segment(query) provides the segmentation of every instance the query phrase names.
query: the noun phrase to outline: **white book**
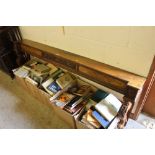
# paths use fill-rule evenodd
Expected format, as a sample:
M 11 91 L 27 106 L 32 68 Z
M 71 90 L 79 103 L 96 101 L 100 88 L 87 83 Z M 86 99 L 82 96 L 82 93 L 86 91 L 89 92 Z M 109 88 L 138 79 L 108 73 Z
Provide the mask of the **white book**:
M 106 118 L 109 122 L 112 121 L 112 120 L 117 114 L 119 110 L 122 105 L 122 104 L 114 95 L 110 94 L 106 97 L 106 98 L 102 100 L 97 104 L 95 105 L 95 109 L 99 112 L 100 112 L 101 115 Z
M 29 72 L 29 71 L 22 67 L 21 67 L 15 71 L 14 72 L 15 75 L 21 78 L 24 78 L 28 76 Z

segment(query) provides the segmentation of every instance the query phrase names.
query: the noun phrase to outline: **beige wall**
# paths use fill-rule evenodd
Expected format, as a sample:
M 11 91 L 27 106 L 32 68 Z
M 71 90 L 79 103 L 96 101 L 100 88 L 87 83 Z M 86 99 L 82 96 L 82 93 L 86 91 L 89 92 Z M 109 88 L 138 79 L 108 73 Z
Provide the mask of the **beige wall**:
M 147 76 L 155 51 L 155 27 L 96 27 L 98 26 L 92 27 L 83 27 L 85 26 L 80 27 L 76 26 L 77 27 L 67 27 L 69 26 L 61 27 L 59 26 L 55 27 L 51 26 L 45 27 L 28 27 L 22 26 L 20 28 L 24 39 L 28 39 L 42 43 L 65 50 L 81 55 L 115 66 L 126 70 L 143 76 Z

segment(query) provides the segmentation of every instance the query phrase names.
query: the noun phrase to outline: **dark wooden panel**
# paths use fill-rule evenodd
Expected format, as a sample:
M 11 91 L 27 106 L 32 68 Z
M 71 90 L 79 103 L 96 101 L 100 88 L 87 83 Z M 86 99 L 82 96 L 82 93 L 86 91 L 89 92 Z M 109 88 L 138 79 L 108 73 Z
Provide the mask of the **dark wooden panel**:
M 43 54 L 42 58 L 48 61 L 51 61 L 56 63 L 59 64 L 63 65 L 65 67 L 75 70 L 77 69 L 77 64 L 67 59 L 65 59 L 57 55 L 55 55 L 43 52 Z
M 30 47 L 25 45 L 21 45 L 24 52 L 26 52 L 30 54 L 31 56 L 31 54 L 37 57 L 40 57 L 41 59 L 42 55 L 42 51 L 41 51 L 38 49 Z
M 127 84 L 127 81 L 120 80 L 111 76 L 97 71 L 90 68 L 85 67 L 83 66 L 79 66 L 79 72 L 86 76 L 90 77 L 91 80 L 99 82 L 101 84 L 121 93 L 124 94 Z
M 96 61 L 82 56 L 65 51 L 60 49 L 48 46 L 44 44 L 43 44 L 28 40 L 26 40 L 26 39 L 22 41 L 22 45 L 24 45 L 38 49 L 54 55 L 60 56 L 65 59 L 70 60 L 76 63 L 86 67 L 90 68 L 90 67 L 99 72 L 107 74 L 124 81 L 128 81 L 128 85 L 129 85 L 135 88 L 140 89 L 143 85 L 146 79 L 146 78 L 129 72 L 112 66 Z

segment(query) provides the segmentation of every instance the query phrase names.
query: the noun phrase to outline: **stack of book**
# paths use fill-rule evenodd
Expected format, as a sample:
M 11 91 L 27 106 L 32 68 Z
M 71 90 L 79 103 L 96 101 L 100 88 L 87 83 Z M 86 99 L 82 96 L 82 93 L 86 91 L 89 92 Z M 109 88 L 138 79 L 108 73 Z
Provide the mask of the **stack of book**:
M 74 85 L 74 86 L 70 88 L 65 92 L 58 97 L 55 101 L 55 104 L 60 107 L 64 109 L 66 111 L 71 114 L 75 114 L 74 115 L 80 111 L 86 104 L 88 101 L 89 96 L 90 98 L 91 92 L 91 87 L 87 85 L 77 86 L 79 85 Z
M 13 70 L 14 74 L 19 77 L 21 78 L 25 78 L 29 75 L 29 71 L 26 69 L 22 67 L 19 68 L 15 70 Z
M 55 72 L 57 69 L 58 71 L 58 68 L 51 64 L 48 64 L 43 61 L 40 60 L 35 58 L 33 59 L 32 59 L 23 66 L 23 68 L 27 70 L 28 72 L 29 70 L 29 75 L 26 77 L 25 77 L 27 81 L 31 82 L 32 84 L 39 85 L 51 74 Z
M 53 96 L 59 92 L 61 92 L 59 91 L 63 92 L 62 90 L 66 88 L 67 87 L 72 84 L 75 79 L 75 77 L 74 77 L 70 74 L 69 73 L 65 73 L 60 69 L 59 69 L 51 75 L 46 81 L 42 83 L 43 88 L 52 96 Z
M 92 95 L 86 107 L 86 111 L 84 115 L 82 117 L 81 122 L 83 123 L 90 128 L 98 128 L 96 129 L 103 128 L 108 128 L 108 127 L 116 116 L 117 116 L 118 112 L 122 105 L 122 104 L 114 95 L 110 94 L 107 93 L 101 90 L 98 90 Z

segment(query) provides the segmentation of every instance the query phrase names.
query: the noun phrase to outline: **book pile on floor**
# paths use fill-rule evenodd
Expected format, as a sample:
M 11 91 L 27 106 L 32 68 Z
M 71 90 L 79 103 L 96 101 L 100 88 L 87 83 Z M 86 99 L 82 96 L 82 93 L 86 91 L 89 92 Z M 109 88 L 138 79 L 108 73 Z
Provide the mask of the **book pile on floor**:
M 81 122 L 89 128 L 94 129 L 108 128 L 112 122 L 116 117 L 122 104 L 116 97 L 102 90 L 100 90 L 95 87 L 95 91 L 93 90 L 94 86 L 90 85 L 84 81 L 80 83 L 79 80 L 83 81 L 78 77 L 78 78 L 74 75 L 61 69 L 56 67 L 41 60 L 34 58 L 18 69 L 14 70 L 14 74 L 19 77 L 24 79 L 34 85 L 43 90 L 50 95 L 50 103 L 53 104 L 73 116 L 80 114 L 80 112 L 84 110 L 84 113 L 81 114 L 79 121 Z

